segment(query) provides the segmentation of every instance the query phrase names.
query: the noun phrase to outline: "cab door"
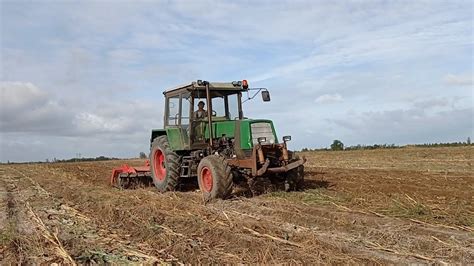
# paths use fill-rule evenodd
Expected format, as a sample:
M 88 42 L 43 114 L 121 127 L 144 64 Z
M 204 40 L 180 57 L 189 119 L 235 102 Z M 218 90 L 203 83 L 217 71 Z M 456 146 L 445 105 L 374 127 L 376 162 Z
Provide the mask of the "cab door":
M 165 128 L 167 133 L 169 145 L 170 145 L 172 150 L 189 150 L 189 124 L 190 106 L 191 106 L 189 93 L 181 93 L 176 95 L 168 97 L 166 101 Z

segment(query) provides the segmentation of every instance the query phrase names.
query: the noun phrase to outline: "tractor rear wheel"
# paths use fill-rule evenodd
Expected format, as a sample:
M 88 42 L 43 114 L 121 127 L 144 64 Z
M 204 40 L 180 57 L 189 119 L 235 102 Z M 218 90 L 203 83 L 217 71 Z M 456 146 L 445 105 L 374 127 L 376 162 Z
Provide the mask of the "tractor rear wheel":
M 201 160 L 198 166 L 198 182 L 200 190 L 203 194 L 203 198 L 206 202 L 216 198 L 225 199 L 229 197 L 232 191 L 233 179 L 231 169 L 227 161 L 223 156 L 215 155 L 211 155 L 206 157 Z
M 169 146 L 168 140 L 167 136 L 159 136 L 152 141 L 151 150 L 149 158 L 150 160 L 151 173 L 153 182 L 155 186 L 160 192 L 171 191 L 175 190 L 177 186 L 179 177 L 180 163 L 180 158 Z

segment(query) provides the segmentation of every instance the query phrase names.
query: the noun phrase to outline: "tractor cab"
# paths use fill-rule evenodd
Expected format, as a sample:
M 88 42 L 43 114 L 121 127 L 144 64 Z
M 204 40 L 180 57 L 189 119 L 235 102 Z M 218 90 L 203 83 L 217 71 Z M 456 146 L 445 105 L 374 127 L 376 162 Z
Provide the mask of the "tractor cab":
M 165 98 L 164 127 L 171 146 L 176 150 L 188 150 L 201 149 L 209 146 L 214 147 L 218 143 L 212 143 L 217 141 L 223 137 L 231 139 L 236 138 L 236 125 L 240 121 L 244 119 L 242 108 L 242 97 L 243 93 L 248 93 L 249 89 L 248 84 L 246 80 L 223 83 L 198 80 L 189 84 L 177 87 L 164 92 Z M 264 101 L 270 101 L 268 90 L 264 89 L 257 89 L 263 91 L 262 96 Z M 159 135 L 165 132 L 152 132 L 152 139 Z

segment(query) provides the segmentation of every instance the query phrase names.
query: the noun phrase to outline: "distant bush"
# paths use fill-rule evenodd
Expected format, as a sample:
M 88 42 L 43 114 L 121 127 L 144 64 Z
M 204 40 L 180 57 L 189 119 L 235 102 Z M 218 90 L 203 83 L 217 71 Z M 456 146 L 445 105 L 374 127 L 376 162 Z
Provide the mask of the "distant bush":
M 64 159 L 62 160 L 54 159 L 53 162 L 76 162 L 93 161 L 101 161 L 114 160 L 118 160 L 119 158 L 112 157 L 98 156 L 99 157 L 79 158 Z
M 342 141 L 338 140 L 334 140 L 332 144 L 330 146 L 331 150 L 336 151 L 344 150 L 344 143 L 343 145 Z
M 467 146 L 471 146 L 474 144 L 470 143 L 470 139 L 469 138 L 467 142 L 461 142 L 443 143 L 430 143 L 420 144 L 408 145 L 406 146 L 424 147 L 450 147 Z
M 369 145 L 365 145 L 357 144 L 359 145 L 349 146 L 344 149 L 347 150 L 365 150 L 384 149 L 394 149 L 404 147 L 402 146 L 398 146 L 394 144 L 379 144 Z

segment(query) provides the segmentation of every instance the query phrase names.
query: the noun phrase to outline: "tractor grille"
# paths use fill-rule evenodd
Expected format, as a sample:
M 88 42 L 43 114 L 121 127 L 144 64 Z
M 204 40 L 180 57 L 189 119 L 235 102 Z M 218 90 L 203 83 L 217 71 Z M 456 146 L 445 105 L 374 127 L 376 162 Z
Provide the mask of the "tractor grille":
M 258 144 L 258 138 L 262 137 L 266 137 L 266 142 L 262 142 L 262 144 L 273 144 L 275 143 L 275 139 L 272 128 L 271 124 L 266 122 L 259 122 L 255 123 L 251 123 L 252 140 L 253 144 Z

